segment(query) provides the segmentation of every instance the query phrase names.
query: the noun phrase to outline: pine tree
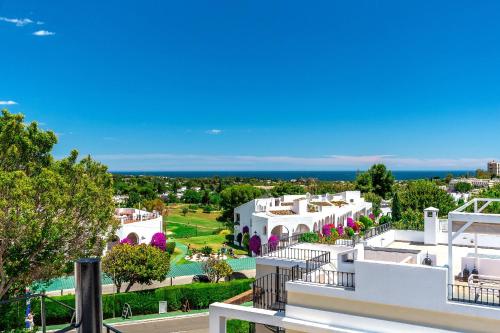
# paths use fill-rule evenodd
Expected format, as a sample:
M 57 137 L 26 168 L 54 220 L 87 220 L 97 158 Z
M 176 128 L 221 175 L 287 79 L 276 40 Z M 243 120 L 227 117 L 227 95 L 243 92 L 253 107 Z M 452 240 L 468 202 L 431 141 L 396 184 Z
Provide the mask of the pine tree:
M 394 193 L 392 204 L 392 220 L 395 221 L 400 221 L 402 217 L 402 208 L 398 193 L 396 193 L 398 192 Z

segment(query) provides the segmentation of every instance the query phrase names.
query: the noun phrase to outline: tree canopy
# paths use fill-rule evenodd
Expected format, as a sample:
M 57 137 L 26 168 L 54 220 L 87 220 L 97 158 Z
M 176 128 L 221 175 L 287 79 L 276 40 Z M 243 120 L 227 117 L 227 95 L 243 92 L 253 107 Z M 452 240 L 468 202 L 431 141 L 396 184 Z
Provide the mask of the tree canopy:
M 118 223 L 113 218 L 113 185 L 112 178 L 106 167 L 88 157 L 78 160 L 78 152 L 72 151 L 69 157 L 56 161 L 50 152 L 58 140 L 53 132 L 41 130 L 36 123 L 24 124 L 24 116 L 20 114 L 14 115 L 3 109 L 0 119 L 0 299 L 17 290 L 22 290 L 37 280 L 46 280 L 62 275 L 74 260 L 80 257 L 101 255 L 108 236 L 112 234 Z
M 142 244 L 138 245 L 120 244 L 115 246 L 107 253 L 102 262 L 102 268 L 105 273 L 110 276 L 117 288 L 117 292 L 120 292 L 123 284 L 128 283 L 125 292 L 128 292 L 135 283 L 150 285 L 155 281 L 164 281 L 170 267 L 170 256 L 167 252 L 150 245 Z
M 418 180 L 416 181 L 410 181 L 399 190 L 399 198 L 401 201 L 401 205 L 404 211 L 411 209 L 420 213 L 426 208 L 431 206 L 439 209 L 441 215 L 447 215 L 449 211 L 453 210 L 456 206 L 456 205 L 452 197 L 445 191 L 439 188 L 434 182 L 426 180 Z
M 372 192 L 379 196 L 383 198 L 387 198 L 392 192 L 392 188 L 395 180 L 393 175 L 391 171 L 387 169 L 385 165 L 381 164 L 375 164 L 367 171 L 363 173 L 358 174 L 356 181 L 356 188 L 365 193 Z
M 235 208 L 249 201 L 259 197 L 263 194 L 263 191 L 251 185 L 235 185 L 226 188 L 220 193 L 221 199 L 221 205 L 224 210 L 221 219 L 229 224 L 232 224 L 234 209 Z
M 284 195 L 288 195 L 305 194 L 306 192 L 305 188 L 303 186 L 286 182 L 285 183 L 281 183 L 273 187 L 270 192 L 273 197 L 279 197 Z

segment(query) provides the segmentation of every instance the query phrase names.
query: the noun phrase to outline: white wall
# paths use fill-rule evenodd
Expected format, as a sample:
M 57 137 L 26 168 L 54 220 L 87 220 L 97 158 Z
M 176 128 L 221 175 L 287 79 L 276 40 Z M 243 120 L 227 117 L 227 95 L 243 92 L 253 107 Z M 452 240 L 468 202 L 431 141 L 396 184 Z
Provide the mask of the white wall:
M 162 232 L 162 228 L 163 220 L 161 216 L 154 219 L 123 224 L 120 227 L 117 231 L 116 234 L 121 240 L 131 233 L 135 233 L 138 235 L 140 244 L 145 243 L 149 243 L 153 235 L 158 232 Z

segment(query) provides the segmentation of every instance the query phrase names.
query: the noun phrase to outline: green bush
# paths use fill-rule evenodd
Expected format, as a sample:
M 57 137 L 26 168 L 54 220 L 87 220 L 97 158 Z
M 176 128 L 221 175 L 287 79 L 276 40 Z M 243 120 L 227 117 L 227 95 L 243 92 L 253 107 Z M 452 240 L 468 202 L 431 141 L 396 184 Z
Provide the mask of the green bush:
M 379 224 L 384 224 L 389 223 L 393 220 L 392 219 L 389 215 L 386 215 L 382 216 L 379 220 Z
M 176 243 L 172 241 L 168 241 L 170 242 L 167 242 L 166 247 L 166 252 L 170 254 L 173 254 L 175 250 L 176 244 Z
M 225 239 L 227 243 L 232 244 L 234 243 L 234 235 L 232 234 L 227 234 L 229 235 L 225 235 Z
M 247 321 L 232 319 L 233 320 L 228 320 L 226 326 L 226 332 L 229 333 L 248 333 L 250 328 L 250 323 Z
M 213 252 L 213 251 L 212 247 L 208 246 L 203 246 L 200 251 L 203 255 L 208 256 Z
M 207 205 L 203 207 L 203 213 L 210 213 L 214 210 L 212 206 L 208 205 Z
M 312 243 L 318 243 L 319 241 L 319 237 L 318 233 L 314 232 L 309 232 L 302 234 L 299 238 L 299 242 Z
M 363 216 L 362 215 L 359 219 L 360 222 L 362 222 L 366 229 L 370 229 L 373 225 L 373 219 L 372 221 L 369 217 Z
M 188 300 L 191 309 L 204 309 L 214 302 L 220 302 L 235 296 L 250 289 L 253 279 L 241 279 L 228 282 L 223 282 L 215 284 L 201 283 L 164 287 L 156 289 L 141 291 L 116 294 L 107 294 L 102 296 L 103 318 L 105 319 L 120 316 L 125 303 L 128 303 L 131 307 L 133 315 L 153 314 L 158 312 L 158 301 L 168 301 L 168 311 L 175 311 L 180 310 L 183 304 Z M 54 302 L 47 300 L 46 302 L 47 324 L 58 324 L 69 323 L 71 319 L 71 314 L 69 310 Z M 74 294 L 65 296 L 54 297 L 55 300 L 62 302 L 72 307 L 76 306 Z M 39 300 L 33 300 L 32 305 L 33 313 L 40 314 L 40 305 Z M 39 323 L 39 316 L 35 316 L 35 320 Z

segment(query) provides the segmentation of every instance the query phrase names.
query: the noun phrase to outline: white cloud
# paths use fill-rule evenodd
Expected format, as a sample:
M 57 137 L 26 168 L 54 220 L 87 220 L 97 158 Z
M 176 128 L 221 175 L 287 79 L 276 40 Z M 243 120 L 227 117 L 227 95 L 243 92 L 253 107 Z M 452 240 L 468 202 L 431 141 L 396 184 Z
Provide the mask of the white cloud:
M 210 129 L 212 130 L 207 130 L 206 133 L 212 135 L 218 135 L 222 133 L 222 130 L 218 129 Z
M 5 100 L 7 101 L 0 100 L 0 105 L 14 105 L 18 104 L 17 102 L 10 100 Z
M 0 21 L 6 22 L 14 24 L 19 27 L 21 27 L 29 24 L 34 23 L 31 19 L 25 18 L 20 19 L 16 18 L 14 18 L 0 17 Z
M 49 36 L 56 35 L 54 34 L 56 33 L 45 30 L 40 30 L 32 33 L 34 34 L 32 35 L 39 36 Z
M 264 156 L 248 155 L 208 155 L 186 154 L 153 153 L 149 154 L 108 154 L 93 156 L 106 164 L 113 170 L 161 170 L 162 168 L 172 170 L 346 170 L 367 169 L 375 163 L 385 163 L 390 169 L 401 170 L 472 170 L 485 167 L 487 162 L 493 158 L 489 157 L 481 158 L 430 158 L 402 157 L 391 155 L 332 155 L 312 157 L 307 157 L 279 155 Z

